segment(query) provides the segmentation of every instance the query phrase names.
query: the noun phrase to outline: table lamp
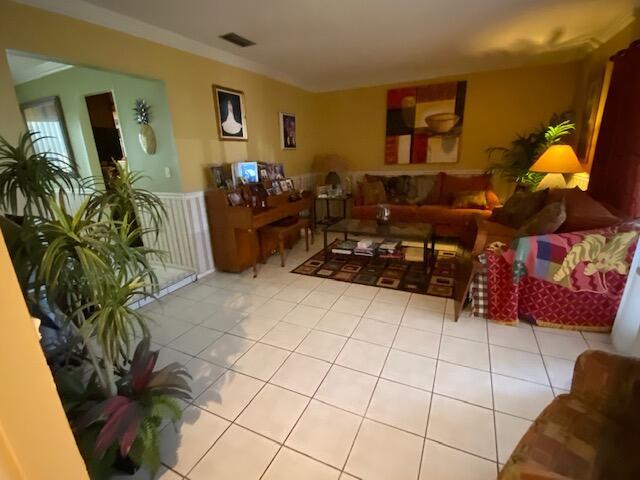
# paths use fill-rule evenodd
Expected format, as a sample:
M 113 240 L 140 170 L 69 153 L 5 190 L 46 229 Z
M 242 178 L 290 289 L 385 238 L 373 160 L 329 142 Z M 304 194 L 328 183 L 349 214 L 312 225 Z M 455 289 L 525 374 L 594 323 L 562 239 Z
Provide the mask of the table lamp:
M 567 184 L 564 174 L 580 173 L 584 171 L 572 147 L 568 145 L 555 144 L 549 147 L 538 159 L 529 170 L 533 172 L 548 173 L 538 185 L 537 190 L 541 190 L 547 188 L 566 188 Z

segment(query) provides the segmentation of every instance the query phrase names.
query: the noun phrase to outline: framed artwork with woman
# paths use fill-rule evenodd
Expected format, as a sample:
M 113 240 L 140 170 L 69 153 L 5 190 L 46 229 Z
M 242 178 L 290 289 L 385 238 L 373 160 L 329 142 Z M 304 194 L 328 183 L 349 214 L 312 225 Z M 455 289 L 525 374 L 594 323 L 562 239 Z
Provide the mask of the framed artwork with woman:
M 217 117 L 219 138 L 222 140 L 248 140 L 244 98 L 244 92 L 216 85 L 212 85 Z

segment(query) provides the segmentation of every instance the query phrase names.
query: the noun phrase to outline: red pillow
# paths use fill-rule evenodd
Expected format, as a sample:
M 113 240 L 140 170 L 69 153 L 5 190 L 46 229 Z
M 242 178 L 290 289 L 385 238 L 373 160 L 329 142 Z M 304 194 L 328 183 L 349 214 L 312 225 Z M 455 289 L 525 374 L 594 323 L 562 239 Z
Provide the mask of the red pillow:
M 547 200 L 547 204 L 563 200 L 565 201 L 566 209 L 566 220 L 557 232 L 571 232 L 603 228 L 619 224 L 624 220 L 614 215 L 599 202 L 591 197 L 588 193 L 576 187 L 571 189 L 554 189 L 550 190 Z
M 449 175 L 441 171 L 442 176 L 441 179 L 440 204 L 445 204 L 449 205 L 452 203 L 455 193 L 463 191 L 467 191 L 492 190 L 491 179 L 490 175 L 478 175 L 467 177 Z

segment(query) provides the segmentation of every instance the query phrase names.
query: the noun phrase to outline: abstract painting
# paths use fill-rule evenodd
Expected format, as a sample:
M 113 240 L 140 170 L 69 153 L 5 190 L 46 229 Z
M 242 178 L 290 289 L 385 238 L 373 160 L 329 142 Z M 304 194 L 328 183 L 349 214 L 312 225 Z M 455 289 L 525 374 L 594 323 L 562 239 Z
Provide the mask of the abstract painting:
M 458 159 L 464 116 L 464 108 L 466 92 L 466 81 L 459 81 L 387 90 L 387 107 L 385 157 L 385 164 L 456 163 Z

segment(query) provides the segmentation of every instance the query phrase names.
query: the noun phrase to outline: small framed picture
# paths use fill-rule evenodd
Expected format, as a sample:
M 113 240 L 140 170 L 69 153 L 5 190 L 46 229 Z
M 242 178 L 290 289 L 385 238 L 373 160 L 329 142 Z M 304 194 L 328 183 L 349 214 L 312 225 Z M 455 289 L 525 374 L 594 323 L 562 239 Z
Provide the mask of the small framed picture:
M 296 119 L 295 114 L 282 112 L 279 112 L 279 117 L 281 141 L 281 148 L 284 150 L 296 149 L 297 144 L 296 133 Z
M 282 192 L 281 188 L 278 182 L 276 181 L 275 180 L 272 184 L 272 188 L 274 192 L 274 195 L 280 195 Z
M 260 182 L 261 181 L 265 181 L 269 180 L 268 164 L 260 163 L 258 165 L 259 175 Z
M 274 164 L 274 179 L 278 180 L 286 178 L 284 176 L 284 165 L 280 163 L 278 164 Z
M 278 182 L 283 193 L 284 192 L 288 192 L 289 190 L 289 186 L 286 180 L 287 179 L 283 179 Z
M 235 206 L 244 205 L 245 203 L 242 193 L 238 191 L 233 191 L 228 193 L 228 199 L 231 206 Z
M 244 93 L 240 91 L 227 88 L 216 85 L 213 85 L 214 104 L 215 103 L 219 137 L 222 140 L 236 140 L 247 141 L 248 139 L 244 98 Z
M 224 178 L 224 174 L 222 166 L 214 165 L 209 167 L 213 181 L 213 185 L 218 189 L 223 188 L 226 186 Z
M 288 190 L 291 191 L 295 191 L 295 186 L 292 178 L 286 178 L 285 181 L 288 187 Z

